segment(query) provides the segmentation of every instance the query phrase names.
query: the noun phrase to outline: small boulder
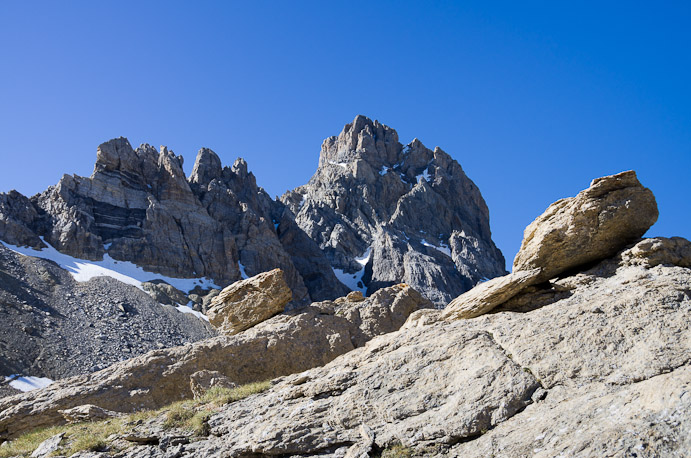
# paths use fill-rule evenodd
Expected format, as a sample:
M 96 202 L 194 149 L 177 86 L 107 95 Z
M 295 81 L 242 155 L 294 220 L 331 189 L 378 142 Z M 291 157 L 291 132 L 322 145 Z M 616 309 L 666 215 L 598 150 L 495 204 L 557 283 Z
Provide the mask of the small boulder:
M 219 329 L 224 333 L 230 335 L 236 334 L 268 319 L 279 313 L 283 312 L 286 305 L 292 298 L 292 293 L 285 280 L 281 269 L 275 269 L 244 280 L 236 282 L 225 288 L 212 300 L 207 313 L 211 324 Z
M 658 211 L 654 195 L 651 191 L 640 184 L 633 170 L 593 180 L 589 188 L 579 193 L 576 197 L 559 200 L 548 207 L 546 211 L 525 229 L 523 242 L 513 264 L 513 271 L 541 269 L 540 274 L 533 283 L 545 281 L 573 268 L 610 257 L 641 237 L 658 219 Z
M 162 280 L 155 280 L 150 282 L 143 282 L 141 286 L 153 299 L 162 304 L 167 305 L 174 305 L 176 304 L 185 305 L 190 301 L 183 292 Z
M 650 268 L 659 265 L 673 265 L 687 268 L 691 268 L 691 242 L 681 237 L 673 237 L 669 238 L 657 237 L 642 240 L 632 247 L 621 253 L 622 263 L 628 265 L 639 265 Z
M 65 419 L 68 423 L 74 423 L 96 421 L 122 416 L 124 414 L 109 410 L 90 404 L 86 404 L 69 409 L 58 411 Z
M 32 458 L 46 457 L 57 451 L 63 438 L 66 434 L 63 432 L 47 439 L 41 443 L 38 447 L 31 455 Z
M 204 395 L 205 392 L 214 387 L 235 388 L 237 385 L 230 380 L 230 379 L 219 372 L 208 370 L 204 370 L 193 373 L 190 377 L 190 387 L 195 399 Z

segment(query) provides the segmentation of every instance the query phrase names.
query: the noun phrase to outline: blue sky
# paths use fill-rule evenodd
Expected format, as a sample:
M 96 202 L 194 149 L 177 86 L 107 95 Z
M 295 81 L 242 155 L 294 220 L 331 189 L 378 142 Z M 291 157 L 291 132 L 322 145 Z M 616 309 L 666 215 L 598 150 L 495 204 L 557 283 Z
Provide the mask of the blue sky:
M 490 208 L 493 237 L 510 264 L 520 245 L 523 229 L 554 200 L 575 194 L 597 177 L 633 168 L 656 195 L 661 215 L 649 234 L 691 238 L 689 176 L 691 157 L 691 3 L 685 2 L 580 2 L 565 7 L 562 2 L 174 2 L 68 2 L 0 2 L 0 191 L 15 189 L 29 196 L 57 182 L 63 173 L 90 175 L 97 145 L 115 136 L 127 136 L 133 144 L 164 145 L 185 156 L 188 172 L 200 147 L 210 147 L 229 165 L 237 156 L 245 157 L 261 184 L 272 196 L 305 183 L 316 169 L 321 140 L 337 133 L 359 113 L 396 128 L 403 144 L 417 137 L 428 147 L 440 146 L 457 160 L 480 188 Z

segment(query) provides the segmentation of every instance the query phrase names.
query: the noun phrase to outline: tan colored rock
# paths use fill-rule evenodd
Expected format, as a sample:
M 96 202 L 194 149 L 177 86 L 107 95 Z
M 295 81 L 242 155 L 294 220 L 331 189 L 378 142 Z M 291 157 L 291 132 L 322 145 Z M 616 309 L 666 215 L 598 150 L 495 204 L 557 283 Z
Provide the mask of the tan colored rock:
M 181 399 L 191 398 L 190 378 L 200 370 L 216 371 L 237 384 L 266 380 L 323 365 L 363 344 L 379 333 L 395 331 L 404 323 L 410 313 L 420 308 L 432 307 L 432 303 L 411 288 L 399 285 L 380 290 L 363 301 L 338 304 L 328 301 L 312 306 L 278 315 L 236 335 L 217 337 L 179 347 L 159 350 L 116 364 L 98 372 L 57 381 L 46 388 L 0 399 L 0 442 L 13 437 L 28 429 L 64 423 L 64 418 L 57 412 L 85 404 L 94 404 L 103 408 L 125 412 L 158 408 Z
M 434 457 L 535 456 L 685 456 L 691 446 L 688 433 L 691 426 L 691 321 L 691 269 L 673 264 L 684 260 L 669 249 L 670 257 L 657 256 L 665 250 L 649 250 L 658 265 L 628 264 L 634 253 L 646 253 L 642 248 L 666 243 L 662 240 L 634 246 L 584 272 L 520 293 L 528 304 L 532 295 L 538 296 L 541 306 L 525 312 L 506 311 L 484 315 L 473 320 L 439 321 L 383 335 L 321 367 L 279 379 L 268 391 L 238 402 L 209 419 L 210 436 L 189 446 L 185 453 L 200 456 L 212 454 L 227 456 L 271 455 L 343 457 L 358 456 L 399 443 L 411 448 L 416 456 Z M 363 426 L 372 431 L 373 445 L 361 435 Z M 432 313 L 418 312 L 410 321 L 426 316 L 433 317 Z M 135 450 L 125 456 L 138 456 Z
M 561 199 L 548 207 L 546 211 L 526 228 L 522 244 L 513 264 L 513 271 L 537 269 L 543 270 L 535 282 L 548 280 L 572 268 L 610 257 L 629 244 L 640 238 L 657 219 L 658 213 L 656 202 L 652 192 L 640 184 L 633 170 L 614 175 L 595 179 L 588 188 L 572 198 Z
M 366 450 L 368 445 L 362 436 L 362 424 L 372 431 L 368 434 L 379 448 L 401 442 L 407 445 L 427 442 L 454 443 L 474 436 L 509 418 L 528 404 L 533 393 L 540 386 L 533 376 L 511 360 L 487 333 L 462 330 L 462 322 L 445 323 L 393 333 L 375 338 L 364 347 L 344 355 L 326 366 L 288 377 L 273 387 L 270 391 L 236 403 L 233 407 L 210 419 L 211 434 L 223 438 L 217 442 L 208 440 L 209 451 L 221 442 L 226 456 L 244 456 L 253 453 L 266 456 L 281 455 L 315 455 L 321 450 L 343 446 L 343 452 L 358 456 L 355 452 Z M 362 444 L 354 449 L 350 444 Z M 332 456 L 343 456 L 334 451 Z
M 122 413 L 104 409 L 92 404 L 87 404 L 68 409 L 58 411 L 68 423 L 73 423 L 97 421 L 122 416 Z
M 203 370 L 194 373 L 190 377 L 190 388 L 193 394 L 194 398 L 198 398 L 204 395 L 209 390 L 214 387 L 231 388 L 238 386 L 227 377 L 217 371 Z
M 224 289 L 212 300 L 211 305 L 207 313 L 211 324 L 226 334 L 234 335 L 268 319 L 277 314 L 283 312 L 286 305 L 292 298 L 292 293 L 285 280 L 281 269 L 275 269 L 232 284 Z
M 484 314 L 510 299 L 527 286 L 533 285 L 542 272 L 539 268 L 526 271 L 518 271 L 502 277 L 498 277 L 480 284 L 471 290 L 454 299 L 443 311 L 441 318 L 448 320 L 473 318 Z
M 642 265 L 648 267 L 653 267 L 660 264 L 665 264 L 691 268 L 691 242 L 681 237 L 666 238 L 658 237 L 645 239 L 639 242 L 630 249 L 623 252 L 621 256 L 623 262 L 629 265 Z

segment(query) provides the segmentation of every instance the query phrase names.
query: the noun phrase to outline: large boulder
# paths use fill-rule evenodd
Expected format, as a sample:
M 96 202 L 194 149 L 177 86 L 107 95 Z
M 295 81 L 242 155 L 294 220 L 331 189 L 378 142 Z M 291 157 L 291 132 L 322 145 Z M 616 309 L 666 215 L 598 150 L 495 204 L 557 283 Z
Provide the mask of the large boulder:
M 337 357 L 363 345 L 378 334 L 395 331 L 401 327 L 411 313 L 422 308 L 431 308 L 433 304 L 407 285 L 396 285 L 379 291 L 364 300 L 356 297 L 354 301 L 325 301 L 297 310 L 278 315 L 236 335 L 216 337 L 184 346 L 153 351 L 139 357 L 117 364 L 95 373 L 61 380 L 45 388 L 0 400 L 0 442 L 33 428 L 63 423 L 64 419 L 57 411 L 85 404 L 93 404 L 105 409 L 123 412 L 158 408 L 178 400 L 192 397 L 191 378 L 201 370 L 215 371 L 225 377 L 224 381 L 239 384 L 265 380 L 325 365 Z
M 281 269 L 274 269 L 244 280 L 236 282 L 225 288 L 211 301 L 211 305 L 207 312 L 211 324 L 215 326 L 228 335 L 236 334 L 270 318 L 275 315 L 284 311 L 285 307 L 292 298 L 292 293 L 285 280 Z
M 562 199 L 549 206 L 547 210 L 525 229 L 523 242 L 514 262 L 512 274 L 490 280 L 459 296 L 449 303 L 442 314 L 443 319 L 455 319 L 472 318 L 486 313 L 507 301 L 526 288 L 545 282 L 565 272 L 610 257 L 641 237 L 656 220 L 658 216 L 656 201 L 651 191 L 641 185 L 633 170 L 593 180 L 589 188 L 579 193 L 576 197 Z M 676 250 L 677 257 L 686 255 L 682 244 L 678 247 L 672 242 L 666 242 L 664 247 L 658 247 L 658 251 L 664 251 L 663 255 Z
M 593 180 L 589 188 L 579 193 L 576 197 L 562 199 L 549 206 L 547 210 L 525 229 L 523 242 L 513 264 L 513 271 L 536 269 L 542 270 L 535 282 L 548 280 L 570 269 L 610 257 L 627 245 L 640 238 L 656 222 L 658 215 L 657 205 L 652 192 L 640 184 L 634 171 L 628 171 Z

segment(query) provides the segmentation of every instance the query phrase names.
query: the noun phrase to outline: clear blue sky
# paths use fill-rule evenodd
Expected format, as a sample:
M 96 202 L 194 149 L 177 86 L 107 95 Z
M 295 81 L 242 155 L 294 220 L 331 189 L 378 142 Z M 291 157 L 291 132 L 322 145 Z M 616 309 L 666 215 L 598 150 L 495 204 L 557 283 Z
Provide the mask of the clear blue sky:
M 396 128 L 403 144 L 418 136 L 428 147 L 440 146 L 453 156 L 479 186 L 489 206 L 494 239 L 510 263 L 519 248 L 523 229 L 552 202 L 587 187 L 592 178 L 634 168 L 643 184 L 653 189 L 662 215 L 648 234 L 691 238 L 691 2 L 557 2 L 278 2 L 188 2 L 102 1 L 32 2 L 8 1 L 0 3 L 0 192 L 15 188 L 29 196 L 57 182 L 63 173 L 91 174 L 97 144 L 117 136 L 127 136 L 135 147 L 140 143 L 163 144 L 186 157 L 188 173 L 200 146 L 212 147 L 228 165 L 238 156 L 245 157 L 263 187 L 273 196 L 305 183 L 316 169 L 320 143 L 361 113 Z

